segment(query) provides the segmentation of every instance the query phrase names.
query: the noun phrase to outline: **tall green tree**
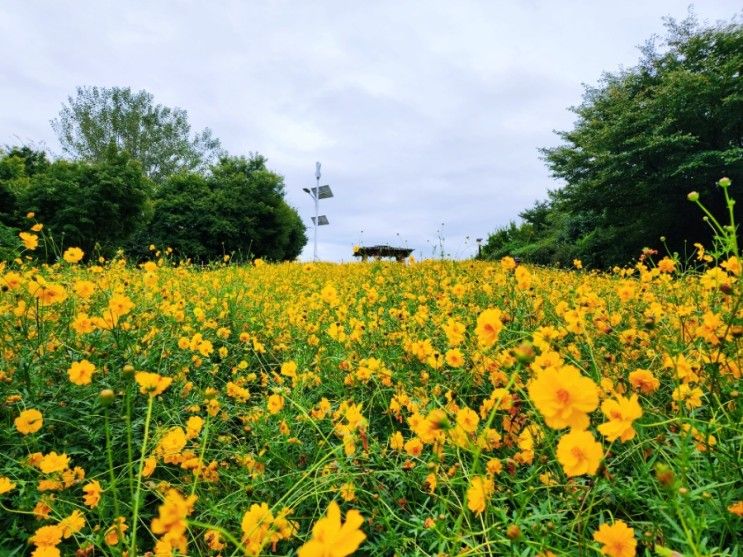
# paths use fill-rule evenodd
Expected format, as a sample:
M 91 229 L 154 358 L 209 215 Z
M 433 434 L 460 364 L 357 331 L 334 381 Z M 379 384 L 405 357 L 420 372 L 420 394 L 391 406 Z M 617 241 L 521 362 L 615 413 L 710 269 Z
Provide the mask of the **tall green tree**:
M 56 119 L 51 122 L 65 153 L 76 159 L 91 161 L 99 161 L 105 158 L 108 148 L 113 145 L 117 150 L 126 151 L 141 164 L 146 175 L 157 183 L 179 171 L 203 170 L 223 154 L 219 141 L 208 128 L 192 134 L 186 110 L 178 108 L 170 108 L 155 103 L 152 95 L 146 91 L 132 91 L 130 87 L 120 88 L 78 87 L 75 95 L 69 97 Z
M 164 182 L 155 195 L 153 217 L 148 233 L 149 241 L 161 247 L 172 247 L 179 256 L 201 261 L 215 260 L 225 255 L 234 253 L 243 258 L 260 257 L 272 260 L 291 260 L 298 256 L 307 240 L 305 227 L 296 211 L 285 203 L 283 178 L 266 168 L 266 159 L 259 155 L 249 157 L 222 157 L 207 176 L 195 173 L 183 173 L 174 175 Z
M 151 194 L 152 183 L 142 172 L 141 165 L 126 152 L 118 152 L 112 147 L 103 160 L 93 163 L 59 160 L 51 163 L 45 171 L 33 174 L 27 187 L 18 192 L 17 207 L 21 212 L 32 211 L 36 213 L 36 218 L 45 225 L 45 231 L 51 235 L 59 251 L 68 246 L 80 247 L 89 254 L 98 251 L 104 255 L 111 255 L 135 229 L 138 222 L 148 218 L 148 200 Z M 58 254 L 48 251 L 49 259 Z
M 645 245 L 657 245 L 659 236 L 666 236 L 674 249 L 682 250 L 685 242 L 709 240 L 709 231 L 685 196 L 690 190 L 698 190 L 707 205 L 721 211 L 720 196 L 713 191 L 717 180 L 725 174 L 740 184 L 743 173 L 743 27 L 736 23 L 704 28 L 689 19 L 680 23 L 667 21 L 668 36 L 662 44 L 648 43 L 642 51 L 642 58 L 636 67 L 604 76 L 599 86 L 587 89 L 582 104 L 573 109 L 578 118 L 572 130 L 558 133 L 564 142 L 561 146 L 543 151 L 547 163 L 554 176 L 568 183 L 554 200 L 555 209 L 569 214 L 577 225 L 567 240 L 576 244 L 576 255 L 599 265 L 626 263 Z
M 499 255 L 505 252 L 539 263 L 569 263 L 575 257 L 596 268 L 629 263 L 645 246 L 658 247 L 660 236 L 666 236 L 670 248 L 682 254 L 695 242 L 710 243 L 711 232 L 687 198 L 688 191 L 699 191 L 705 204 L 717 213 L 723 212 L 722 197 L 714 186 L 721 176 L 729 176 L 735 184 L 743 183 L 743 26 L 737 23 L 702 27 L 691 18 L 679 23 L 668 19 L 666 40 L 646 44 L 636 67 L 604 75 L 597 87 L 587 87 L 581 104 L 572 109 L 578 117 L 572 130 L 559 132 L 563 144 L 541 151 L 554 177 L 564 180 L 565 187 L 551 192 L 548 201 L 522 213 L 523 223 L 494 233 L 484 247 L 485 255 Z

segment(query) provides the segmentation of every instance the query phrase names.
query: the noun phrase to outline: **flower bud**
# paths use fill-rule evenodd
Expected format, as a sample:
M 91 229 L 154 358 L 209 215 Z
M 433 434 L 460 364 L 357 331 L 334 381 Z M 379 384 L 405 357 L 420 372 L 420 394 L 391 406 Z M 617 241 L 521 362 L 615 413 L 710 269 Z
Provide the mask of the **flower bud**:
M 108 406 L 114 401 L 115 395 L 114 391 L 111 389 L 104 389 L 100 391 L 98 397 L 99 403 L 103 406 Z
M 688 200 L 692 202 L 697 202 L 699 199 L 699 193 L 695 191 L 691 191 L 687 196 Z
M 723 188 L 726 188 L 730 186 L 732 182 L 729 177 L 723 177 L 718 181 L 718 185 Z

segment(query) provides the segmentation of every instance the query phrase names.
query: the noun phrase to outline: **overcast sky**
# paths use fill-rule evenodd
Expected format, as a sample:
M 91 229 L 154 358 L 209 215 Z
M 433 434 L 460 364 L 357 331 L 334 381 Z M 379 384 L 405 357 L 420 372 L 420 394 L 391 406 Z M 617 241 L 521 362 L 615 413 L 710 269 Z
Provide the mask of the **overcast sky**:
M 418 259 L 438 255 L 441 243 L 450 257 L 469 257 L 476 251 L 475 239 L 486 236 L 557 186 L 539 157 L 538 149 L 558 142 L 553 130 L 570 128 L 574 118 L 567 108 L 580 102 L 584 83 L 595 84 L 602 73 L 637 63 L 637 47 L 654 34 L 664 34 L 662 17 L 685 18 L 690 2 L 682 0 L 566 1 L 327 1 L 245 2 L 0 0 L 0 144 L 41 143 L 55 154 L 61 150 L 49 123 L 78 85 L 125 86 L 150 91 L 158 103 L 187 109 L 194 131 L 209 126 L 231 154 L 262 153 L 271 169 L 285 176 L 287 199 L 307 221 L 309 242 L 301 258 L 312 258 L 312 201 L 301 188 L 314 185 L 315 161 L 322 161 L 322 184 L 330 184 L 336 197 L 320 203 L 331 224 L 320 228 L 318 247 L 321 260 L 349 260 L 353 245 L 390 244 L 413 248 Z M 729 20 L 740 8 L 739 0 L 695 1 L 694 11 L 701 21 Z

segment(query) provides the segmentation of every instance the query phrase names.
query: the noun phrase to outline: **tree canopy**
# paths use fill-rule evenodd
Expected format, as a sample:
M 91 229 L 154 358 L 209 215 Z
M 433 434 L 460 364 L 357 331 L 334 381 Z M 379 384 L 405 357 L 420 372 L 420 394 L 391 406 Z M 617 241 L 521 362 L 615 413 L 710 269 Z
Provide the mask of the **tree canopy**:
M 285 203 L 282 177 L 266 168 L 266 159 L 258 154 L 248 157 L 222 157 L 208 175 L 193 173 L 176 174 L 164 182 L 154 198 L 154 215 L 147 234 L 153 244 L 172 247 L 178 255 L 199 260 L 213 259 L 216 255 L 239 254 L 243 257 L 261 257 L 273 260 L 291 260 L 298 256 L 306 242 L 305 227 L 296 211 Z
M 75 96 L 70 96 L 57 117 L 51 122 L 65 153 L 73 158 L 89 161 L 101 161 L 111 145 L 130 153 L 132 157 L 140 162 L 146 175 L 157 183 L 179 171 L 203 170 L 223 154 L 219 141 L 208 128 L 192 135 L 187 112 L 179 108 L 170 108 L 155 103 L 152 95 L 146 91 L 133 91 L 128 87 L 78 87 Z
M 736 22 L 703 28 L 691 18 L 680 23 L 667 21 L 668 36 L 664 41 L 645 44 L 638 66 L 602 76 L 599 86 L 586 88 L 582 104 L 572 109 L 578 117 L 572 130 L 557 133 L 564 142 L 559 146 L 541 151 L 554 177 L 565 180 L 564 188 L 551 192 L 548 200 L 521 214 L 524 223 L 507 227 L 491 236 L 483 251 L 489 257 L 506 251 L 540 263 L 564 262 L 576 257 L 596 267 L 628 263 L 645 246 L 658 245 L 660 236 L 666 236 L 671 249 L 683 252 L 686 242 L 709 241 L 710 232 L 686 197 L 691 190 L 699 191 L 705 204 L 715 212 L 722 211 L 721 196 L 715 195 L 714 185 L 721 176 L 730 176 L 735 184 L 743 182 L 743 89 L 743 27 Z

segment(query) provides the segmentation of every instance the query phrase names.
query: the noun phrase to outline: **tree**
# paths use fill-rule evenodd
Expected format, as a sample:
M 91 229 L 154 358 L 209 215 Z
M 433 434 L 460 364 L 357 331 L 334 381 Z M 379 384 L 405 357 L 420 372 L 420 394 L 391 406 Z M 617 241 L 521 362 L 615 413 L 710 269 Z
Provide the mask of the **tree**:
M 642 58 L 636 67 L 604 75 L 598 86 L 586 88 L 582 104 L 571 109 L 579 116 L 572 130 L 559 132 L 563 145 L 541 151 L 553 175 L 567 183 L 563 188 L 549 192 L 549 200 L 521 213 L 524 223 L 496 233 L 482 251 L 493 256 L 506 252 L 539 263 L 569 263 L 575 257 L 596 268 L 629 263 L 645 246 L 658 247 L 661 235 L 666 237 L 670 248 L 681 253 L 694 241 L 710 244 L 710 231 L 686 196 L 691 190 L 699 191 L 706 205 L 715 213 L 723 213 L 722 200 L 714 185 L 722 176 L 729 176 L 735 184 L 743 182 L 743 119 L 743 26 L 734 23 L 702 28 L 691 18 L 679 23 L 667 20 L 668 36 L 660 45 L 650 41 L 642 50 Z
M 149 241 L 161 247 L 172 247 L 179 256 L 201 261 L 220 259 L 223 255 L 236 253 L 244 258 L 260 257 L 272 260 L 290 260 L 297 257 L 306 243 L 305 227 L 296 211 L 285 203 L 282 177 L 268 170 L 265 165 L 266 159 L 259 155 L 248 157 L 222 157 L 207 176 L 194 173 L 181 173 L 172 176 L 164 182 L 155 195 L 153 217 L 148 234 Z
M 60 250 L 67 246 L 81 247 L 88 254 L 98 250 L 104 255 L 111 255 L 122 244 L 135 228 L 138 221 L 147 218 L 148 199 L 151 191 L 151 183 L 143 174 L 140 164 L 127 153 L 110 148 L 103 160 L 93 163 L 60 160 L 52 163 L 44 171 L 33 175 L 27 187 L 18 193 L 17 205 L 20 212 L 33 211 Z
M 587 88 L 582 104 L 573 109 L 579 118 L 572 130 L 558 133 L 564 141 L 562 146 L 543 150 L 544 157 L 554 176 L 568 182 L 552 206 L 553 211 L 569 213 L 582 228 L 574 239 L 577 255 L 599 266 L 626 263 L 646 245 L 657 245 L 659 236 L 666 236 L 674 250 L 683 250 L 684 242 L 709 241 L 709 231 L 686 198 L 688 191 L 698 190 L 707 205 L 719 213 L 723 208 L 713 190 L 717 179 L 727 175 L 739 184 L 743 175 L 743 81 L 739 78 L 743 65 L 743 26 L 734 23 L 703 29 L 691 18 L 681 23 L 667 21 L 669 35 L 660 48 L 651 42 L 646 45 L 639 66 L 604 76 L 599 87 Z
M 75 96 L 70 96 L 56 119 L 51 122 L 65 153 L 77 159 L 89 161 L 99 161 L 104 159 L 110 146 L 129 152 L 133 158 L 139 161 L 146 175 L 157 183 L 177 172 L 203 169 L 223 154 L 219 142 L 208 128 L 192 136 L 186 110 L 178 108 L 173 109 L 154 103 L 153 95 L 143 90 L 134 93 L 129 87 L 119 88 L 78 87 Z

